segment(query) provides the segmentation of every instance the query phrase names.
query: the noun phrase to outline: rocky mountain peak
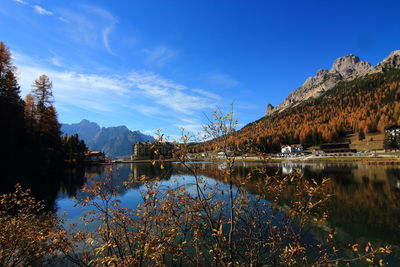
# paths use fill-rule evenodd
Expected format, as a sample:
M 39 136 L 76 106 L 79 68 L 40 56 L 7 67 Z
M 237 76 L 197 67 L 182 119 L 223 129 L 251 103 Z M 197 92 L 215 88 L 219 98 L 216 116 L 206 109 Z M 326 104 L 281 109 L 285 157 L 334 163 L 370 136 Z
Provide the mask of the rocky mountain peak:
M 265 116 L 268 116 L 272 114 L 274 109 L 274 106 L 270 104 L 268 104 L 265 112 Z
M 341 81 L 346 80 L 350 80 L 372 74 L 378 72 L 382 72 L 386 70 L 395 68 L 400 70 L 400 50 L 395 50 L 388 55 L 385 59 L 374 67 L 367 61 L 360 60 L 360 58 L 353 54 L 346 55 L 335 60 L 330 70 L 321 69 L 317 71 L 315 75 L 306 79 L 302 86 L 291 92 L 283 102 L 274 108 L 268 105 L 266 109 L 266 116 L 273 114 L 271 113 L 279 112 L 285 109 L 296 105 L 310 98 L 315 98 L 319 96 L 323 93 L 333 88 Z
M 330 71 L 330 73 L 339 74 L 342 78 L 346 78 L 352 75 L 363 74 L 364 74 L 369 71 L 372 66 L 371 65 L 371 64 L 365 61 L 361 61 L 359 57 L 358 57 L 353 54 L 350 54 L 343 57 L 341 57 L 335 60 Z
M 288 96 L 282 103 L 275 107 L 269 104 L 266 109 L 266 116 L 273 114 L 271 113 L 279 112 L 285 109 L 296 105 L 310 98 L 315 98 L 319 96 L 323 93 L 333 88 L 341 81 L 346 80 L 350 80 L 372 74 L 378 72 L 383 72 L 390 69 L 400 69 L 400 50 L 395 50 L 389 54 L 386 58 L 375 66 L 375 67 L 366 61 L 360 60 L 360 58 L 353 54 L 346 55 L 335 60 L 330 70 L 321 69 L 313 76 L 306 79 L 302 86 L 291 92 Z
M 400 50 L 396 50 L 392 52 L 391 52 L 388 57 L 386 57 L 383 61 L 378 64 L 376 68 L 379 70 L 377 71 L 382 71 L 383 69 L 398 68 L 396 69 L 400 68 Z
M 65 134 L 69 135 L 78 134 L 79 138 L 83 139 L 89 148 L 94 151 L 104 151 L 107 156 L 113 157 L 130 155 L 132 152 L 132 144 L 140 142 L 154 141 L 154 137 L 143 134 L 139 131 L 131 131 L 125 126 L 105 127 L 101 127 L 96 123 L 84 119 L 80 123 L 68 124 L 62 124 L 61 131 Z

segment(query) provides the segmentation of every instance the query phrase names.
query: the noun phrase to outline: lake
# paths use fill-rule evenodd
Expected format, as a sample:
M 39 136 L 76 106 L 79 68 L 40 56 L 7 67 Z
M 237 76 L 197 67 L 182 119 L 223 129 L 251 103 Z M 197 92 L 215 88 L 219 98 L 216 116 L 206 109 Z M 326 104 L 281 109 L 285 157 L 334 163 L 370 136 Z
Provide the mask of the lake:
M 307 177 L 318 179 L 326 177 L 332 178 L 328 189 L 334 196 L 329 202 L 327 207 L 329 212 L 328 227 L 335 230 L 337 242 L 351 243 L 362 243 L 368 240 L 377 245 L 391 244 L 394 249 L 394 257 L 399 254 L 400 241 L 400 165 L 367 165 L 351 163 L 304 163 L 283 162 L 274 164 L 269 164 L 265 167 L 271 175 L 287 175 L 297 171 Z M 74 197 L 81 199 L 86 196 L 79 189 L 84 183 L 93 179 L 101 179 L 105 171 L 110 166 L 89 166 L 82 170 L 70 170 L 70 178 L 61 183 L 54 201 L 54 209 L 58 214 L 63 216 L 70 222 L 77 223 L 84 210 L 74 206 Z M 116 185 L 121 184 L 130 177 L 136 178 L 145 175 L 152 179 L 160 176 L 159 183 L 168 186 L 176 186 L 194 182 L 194 178 L 180 163 L 167 163 L 162 170 L 160 166 L 147 163 L 132 163 L 130 164 L 120 164 L 113 167 L 118 169 L 115 173 L 113 181 Z M 218 183 L 225 183 L 218 178 L 218 173 L 226 167 L 223 163 L 200 162 L 195 163 L 201 174 L 208 182 L 212 186 Z M 128 190 L 121 187 L 119 195 L 123 206 L 134 207 L 142 202 L 142 193 L 145 187 L 140 183 L 135 183 L 133 187 Z M 262 165 L 256 162 L 236 162 L 234 180 L 239 180 Z M 258 193 L 256 188 L 251 184 L 246 184 L 247 189 L 254 195 Z M 317 235 L 319 231 L 310 231 Z M 392 260 L 397 263 L 397 258 Z

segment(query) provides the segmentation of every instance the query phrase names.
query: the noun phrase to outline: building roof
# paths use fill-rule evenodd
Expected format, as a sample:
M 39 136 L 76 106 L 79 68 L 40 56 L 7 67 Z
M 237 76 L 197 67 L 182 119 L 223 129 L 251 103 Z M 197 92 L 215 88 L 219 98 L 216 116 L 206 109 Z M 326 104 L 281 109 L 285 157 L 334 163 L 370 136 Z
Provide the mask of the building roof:
M 91 151 L 87 154 L 92 155 L 100 155 L 104 153 L 100 151 L 99 151 Z
M 302 144 L 292 144 L 290 145 L 281 145 L 281 148 L 288 147 L 297 148 L 302 147 Z
M 393 130 L 400 129 L 400 126 L 394 125 L 390 125 L 388 126 L 387 126 L 384 128 L 386 132 L 388 130 Z

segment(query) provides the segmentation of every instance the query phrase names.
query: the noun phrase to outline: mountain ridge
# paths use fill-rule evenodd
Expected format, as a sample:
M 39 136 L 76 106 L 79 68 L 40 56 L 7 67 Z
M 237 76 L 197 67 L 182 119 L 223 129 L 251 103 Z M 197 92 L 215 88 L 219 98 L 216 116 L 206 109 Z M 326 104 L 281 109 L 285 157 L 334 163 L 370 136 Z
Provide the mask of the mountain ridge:
M 132 145 L 139 142 L 145 142 L 149 141 L 153 142 L 155 140 L 152 136 L 144 134 L 137 130 L 133 131 L 129 130 L 126 126 L 101 127 L 96 123 L 83 119 L 80 123 L 64 124 L 61 125 L 61 131 L 65 134 L 69 135 L 78 134 L 80 138 L 84 141 L 89 148 L 94 151 L 104 151 L 107 156 L 113 157 L 129 156 L 132 152 Z
M 376 73 L 383 72 L 387 69 L 400 69 L 400 50 L 393 51 L 384 59 L 375 66 L 373 66 L 367 61 L 360 60 L 360 58 L 353 54 L 346 55 L 335 60 L 330 70 L 322 69 L 318 70 L 314 76 L 307 78 L 303 85 L 291 92 L 282 103 L 275 107 L 270 104 L 266 106 L 265 116 L 268 116 L 274 113 L 282 111 L 290 107 L 296 106 L 298 104 L 311 98 L 316 98 L 325 92 L 335 87 L 340 81 L 349 81 Z

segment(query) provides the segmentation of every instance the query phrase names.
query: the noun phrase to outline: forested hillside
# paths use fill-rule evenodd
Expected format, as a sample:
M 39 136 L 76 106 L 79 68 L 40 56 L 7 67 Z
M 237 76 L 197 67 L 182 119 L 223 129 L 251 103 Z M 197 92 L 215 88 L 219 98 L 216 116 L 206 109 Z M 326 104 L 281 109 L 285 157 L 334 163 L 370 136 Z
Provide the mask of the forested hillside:
M 400 125 L 400 70 L 392 69 L 381 73 L 377 73 L 353 80 L 340 82 L 337 86 L 315 99 L 310 99 L 288 109 L 278 112 L 247 125 L 235 134 L 234 143 L 244 152 L 258 151 L 267 152 L 276 152 L 282 144 L 300 143 L 304 145 L 317 145 L 321 143 L 340 141 L 344 140 L 347 134 L 363 131 L 367 133 L 376 132 L 383 132 L 384 126 L 395 124 Z M 198 149 L 205 150 L 212 150 L 212 143 L 205 143 Z

